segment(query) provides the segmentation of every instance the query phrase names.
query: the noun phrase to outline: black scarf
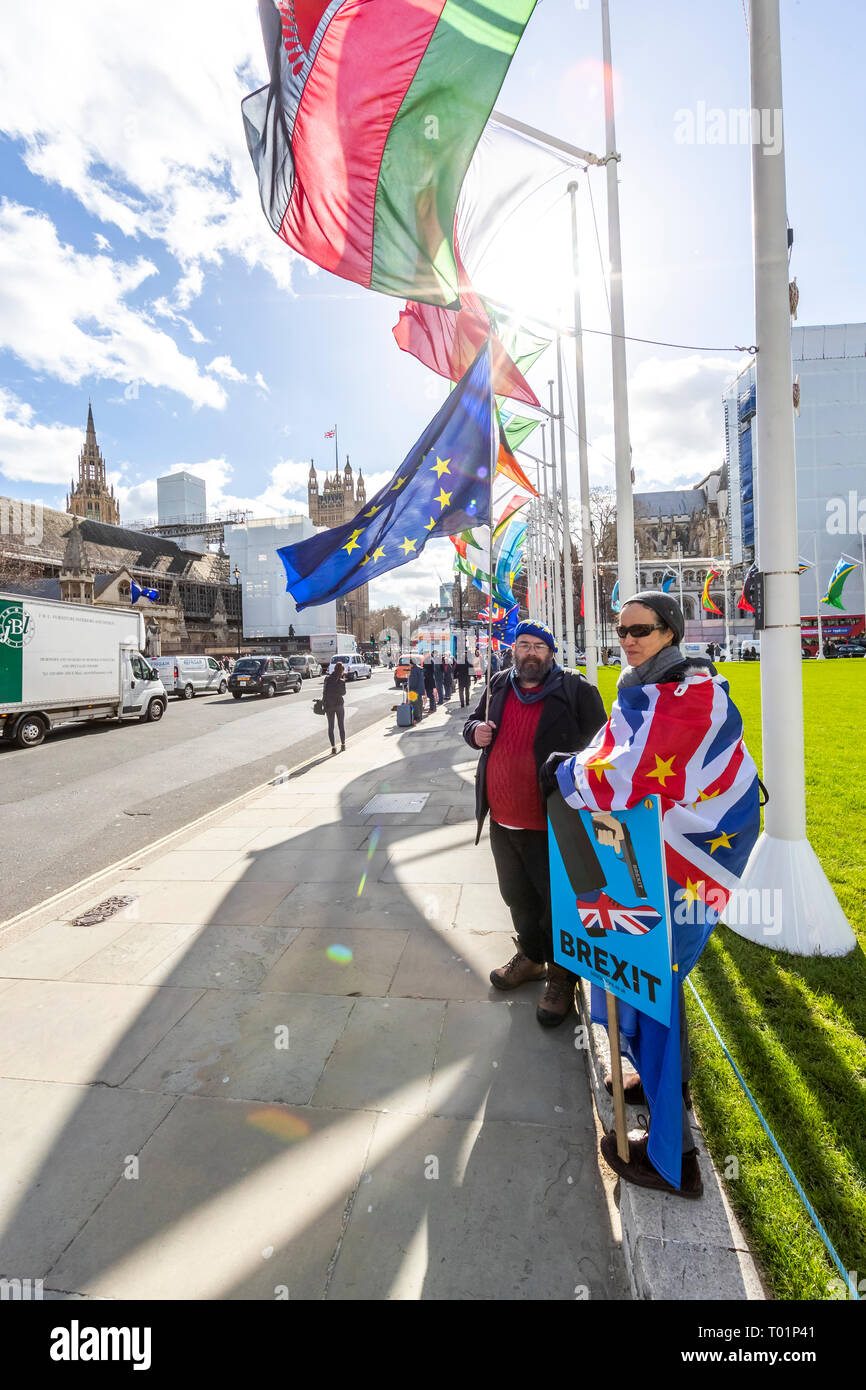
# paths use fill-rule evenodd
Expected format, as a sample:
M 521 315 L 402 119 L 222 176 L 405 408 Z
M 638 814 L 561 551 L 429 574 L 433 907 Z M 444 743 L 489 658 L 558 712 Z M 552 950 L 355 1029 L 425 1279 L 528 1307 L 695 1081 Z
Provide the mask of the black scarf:
M 544 699 L 551 693 L 562 686 L 564 673 L 563 668 L 554 663 L 544 680 L 538 687 L 527 689 L 522 687 L 514 667 L 510 669 L 509 676 L 512 690 L 520 701 L 525 704 L 532 704 Z

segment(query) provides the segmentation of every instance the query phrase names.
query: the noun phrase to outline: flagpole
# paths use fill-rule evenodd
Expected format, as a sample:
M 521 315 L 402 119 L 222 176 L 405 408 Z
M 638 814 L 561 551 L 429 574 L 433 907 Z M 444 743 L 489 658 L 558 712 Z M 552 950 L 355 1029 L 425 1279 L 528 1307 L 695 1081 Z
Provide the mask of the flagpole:
M 678 559 L 679 587 L 680 608 L 685 619 L 685 613 L 683 595 L 683 567 L 682 546 L 678 541 L 677 545 Z
M 563 653 L 563 666 L 573 666 L 575 651 L 573 575 L 567 475 L 567 456 L 565 435 L 563 371 L 561 334 L 556 334 L 556 352 L 558 387 L 560 453 L 561 460 L 563 548 L 564 567 L 563 580 L 565 617 L 566 649 Z
M 598 657 L 596 623 L 596 609 L 592 582 L 587 582 L 587 569 L 592 566 L 593 551 L 591 526 L 584 368 L 576 200 L 578 186 L 576 180 L 568 184 L 571 206 L 572 251 L 573 269 L 573 310 L 576 387 L 579 472 L 579 491 L 581 522 L 581 547 L 583 556 L 584 642 L 586 661 L 586 677 L 593 685 L 597 685 L 597 669 Z
M 818 643 L 817 658 L 822 660 L 825 659 L 823 648 L 823 636 L 821 612 L 820 578 L 819 579 L 818 560 L 817 530 L 814 535 L 815 571 L 816 599 L 817 627 L 817 637 Z
M 866 622 L 866 535 L 861 531 L 861 572 L 863 581 L 864 593 L 864 622 Z
M 551 459 L 552 479 L 551 500 L 552 544 L 554 621 L 551 625 L 556 641 L 562 651 L 563 645 L 562 610 L 560 591 L 559 536 L 559 501 L 557 485 L 555 436 L 553 422 L 556 418 L 554 407 L 554 380 L 549 378 L 549 415 L 551 426 Z
M 731 923 L 731 929 L 756 943 L 802 955 L 844 955 L 855 949 L 856 939 L 806 833 L 804 733 L 797 541 L 797 512 L 794 424 L 791 397 L 791 335 L 779 0 L 752 0 L 749 31 L 751 110 L 776 113 L 774 148 L 759 141 L 751 145 L 756 335 L 757 449 L 760 471 L 757 505 L 758 558 L 765 584 L 765 613 L 760 666 L 763 778 L 771 793 L 764 812 L 764 828 L 741 875 L 739 899 L 768 898 L 776 903 L 771 924 L 765 920 Z
M 487 339 L 487 350 L 490 398 L 490 456 L 489 477 L 489 527 L 488 574 L 489 578 L 488 611 L 488 639 L 486 685 L 485 722 L 489 721 L 490 690 L 493 652 L 492 643 L 493 585 L 493 531 L 494 527 L 493 506 L 494 479 L 496 468 L 498 452 L 497 426 L 493 385 L 492 333 Z
M 622 284 L 622 268 L 618 182 L 618 164 L 620 157 L 616 152 L 613 80 L 608 0 L 601 0 L 605 126 L 605 157 L 607 188 L 612 375 L 614 417 L 617 532 L 620 590 L 623 601 L 634 592 L 634 519 L 628 408 L 627 372 Z
M 730 601 L 728 574 L 728 562 L 726 544 L 726 536 L 723 534 L 723 557 L 724 579 L 724 609 L 725 639 L 726 659 L 730 660 L 731 656 L 730 641 L 729 613 Z

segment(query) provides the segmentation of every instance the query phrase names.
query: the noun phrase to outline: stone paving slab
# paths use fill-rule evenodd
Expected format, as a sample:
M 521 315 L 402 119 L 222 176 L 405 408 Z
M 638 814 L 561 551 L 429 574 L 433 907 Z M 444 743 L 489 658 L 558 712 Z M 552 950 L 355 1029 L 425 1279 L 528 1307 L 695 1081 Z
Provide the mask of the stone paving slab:
M 455 923 L 457 927 L 468 930 L 494 931 L 513 935 L 515 929 L 508 909 L 497 892 L 492 894 L 489 885 L 471 882 L 463 884 Z M 502 943 L 501 949 L 506 953 L 498 964 L 505 964 L 513 953 L 510 941 Z M 485 851 L 490 852 L 485 844 Z
M 267 920 L 266 925 L 324 925 L 334 929 L 358 927 L 397 930 L 414 929 L 428 924 L 435 929 L 449 928 L 454 922 L 461 887 L 448 883 L 386 884 L 367 881 L 360 894 L 354 883 L 336 883 L 329 886 L 318 883 L 300 883 L 285 897 Z
M 177 949 L 167 956 L 144 977 L 143 983 L 222 989 L 258 990 L 264 987 L 263 980 L 299 934 L 300 928 L 207 927 L 198 930 L 194 938 L 184 941 Z
M 402 957 L 390 993 L 409 997 L 460 1000 L 488 1000 L 495 991 L 488 977 L 491 971 L 504 963 L 502 934 L 495 932 L 484 935 L 455 928 L 445 934 L 430 930 L 414 932 Z
M 409 936 L 405 931 L 342 929 L 338 934 L 330 928 L 306 928 L 297 933 L 294 943 L 271 968 L 260 984 L 261 991 L 338 995 L 383 996 L 387 994 Z M 343 956 L 346 951 L 351 952 L 348 960 Z
M 107 1087 L 89 1087 L 53 1082 L 2 1079 L 0 1083 L 0 1148 L 5 1156 L 0 1171 L 0 1270 L 9 1277 L 43 1277 L 128 1167 L 128 1156 L 137 1154 L 176 1102 L 174 1097 L 144 1094 Z
M 457 1118 L 514 1121 L 567 1129 L 574 1134 L 582 1134 L 589 1161 L 596 1167 L 594 1129 L 586 1101 L 585 1080 L 575 1064 L 573 1015 L 555 1029 L 541 1029 L 535 1018 L 535 1009 L 544 987 L 530 984 L 519 991 L 520 999 L 499 997 L 486 1004 L 449 1002 L 437 1055 L 436 1070 L 427 1107 L 433 1113 Z
M 343 1030 L 354 1001 L 335 997 L 209 990 L 134 1071 L 125 1084 L 136 1089 L 301 1105 L 308 1104 L 327 1060 Z
M 444 1004 L 434 1001 L 365 998 L 355 1001 L 351 1016 L 328 1062 L 311 1102 L 316 1106 L 379 1110 L 397 1108 L 413 1113 L 422 1113 L 425 1107 L 439 1037 L 444 1017 Z
M 317 851 L 330 850 L 352 851 L 360 848 L 369 840 L 370 825 L 347 826 L 339 822 L 319 826 L 312 835 L 308 827 L 302 826 L 291 827 L 275 826 L 259 829 L 245 847 L 246 854 L 253 855 L 264 849 L 277 849 L 292 850 L 299 845 L 307 851 L 312 843 Z
M 161 1300 L 261 1299 L 313 1300 L 324 1297 L 329 1266 L 341 1235 L 344 1209 L 364 1169 L 375 1116 L 364 1112 L 315 1110 L 184 1097 L 141 1150 L 138 1182 L 119 1182 L 52 1269 L 47 1282 L 52 1288 L 120 1299 Z
M 179 924 L 195 922 L 205 925 L 259 926 L 263 924 L 293 887 L 295 883 L 237 882 L 163 882 L 126 878 L 110 891 L 115 895 L 134 895 L 135 902 L 119 914 L 127 921 L 136 920 Z M 87 901 L 86 906 L 94 905 L 106 898 L 105 888 Z M 77 905 L 71 912 L 77 915 L 84 909 Z
M 432 856 L 424 850 L 413 856 L 409 848 L 401 858 L 391 857 L 381 875 L 383 882 L 411 883 L 429 880 L 433 872 L 432 866 L 435 860 L 441 858 L 442 876 L 455 883 L 481 883 L 496 885 L 496 875 L 492 857 L 483 853 L 479 854 L 477 846 L 464 849 L 455 849 L 446 856 Z
M 243 858 L 244 852 L 240 848 L 192 851 L 185 846 L 182 850 L 165 854 L 143 864 L 137 872 L 138 881 L 185 882 L 207 882 L 216 879 L 221 872 Z
M 18 981 L 5 994 L 3 1005 L 3 1027 L 0 1036 L 0 1076 L 91 1084 L 95 1081 L 118 1086 L 202 995 L 200 990 L 124 986 L 62 981 Z
M 89 927 L 73 927 L 70 922 L 61 920 L 47 924 L 16 943 L 0 950 L 0 978 L 59 979 L 127 932 L 129 928 L 129 920 L 112 917 L 105 922 Z
M 336 850 L 332 851 L 321 851 L 314 848 L 316 832 L 311 832 L 310 844 L 306 849 L 283 850 L 270 849 L 244 853 L 229 867 L 216 876 L 219 883 L 230 880 L 247 885 L 266 883 L 294 884 L 299 882 L 329 884 L 348 881 L 358 883 L 365 872 L 369 878 L 379 878 L 386 866 L 386 855 L 378 852 L 369 858 L 360 852 Z
M 612 1271 L 606 1255 L 611 1238 L 597 1167 L 580 1162 L 577 1147 L 564 1129 L 486 1121 L 482 1124 L 430 1117 L 411 1127 L 404 1115 L 390 1114 L 379 1116 L 367 1167 L 371 1179 L 359 1187 L 328 1296 L 332 1300 L 574 1300 L 577 1287 L 587 1290 L 591 1301 L 627 1298 L 621 1267 Z
M 67 972 L 64 978 L 71 980 L 122 984 L 163 983 L 157 972 L 162 962 L 173 956 L 181 947 L 189 947 L 201 932 L 216 932 L 227 929 L 203 928 L 195 923 L 174 924 L 137 922 L 109 945 L 86 959 L 82 964 Z M 154 979 L 146 979 L 153 971 Z

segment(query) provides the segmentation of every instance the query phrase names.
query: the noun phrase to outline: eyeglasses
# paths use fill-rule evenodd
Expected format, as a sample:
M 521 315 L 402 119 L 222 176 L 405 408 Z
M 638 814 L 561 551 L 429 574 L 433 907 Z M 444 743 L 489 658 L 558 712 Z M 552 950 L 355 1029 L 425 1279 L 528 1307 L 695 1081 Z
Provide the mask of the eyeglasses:
M 642 639 L 648 637 L 652 631 L 665 630 L 665 625 L 658 624 L 654 625 L 646 624 L 633 624 L 629 626 L 620 626 L 616 628 L 617 636 L 622 640 L 630 636 L 636 639 Z

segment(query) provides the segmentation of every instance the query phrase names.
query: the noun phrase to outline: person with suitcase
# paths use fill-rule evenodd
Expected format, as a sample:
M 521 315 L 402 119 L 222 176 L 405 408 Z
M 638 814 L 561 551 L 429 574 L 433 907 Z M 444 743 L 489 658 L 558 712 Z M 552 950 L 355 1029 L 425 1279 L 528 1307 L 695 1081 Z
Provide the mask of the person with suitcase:
M 407 680 L 407 688 L 412 709 L 412 718 L 415 724 L 421 722 L 423 700 L 425 689 L 424 677 L 417 658 L 413 656 L 410 660 L 410 665 Z

